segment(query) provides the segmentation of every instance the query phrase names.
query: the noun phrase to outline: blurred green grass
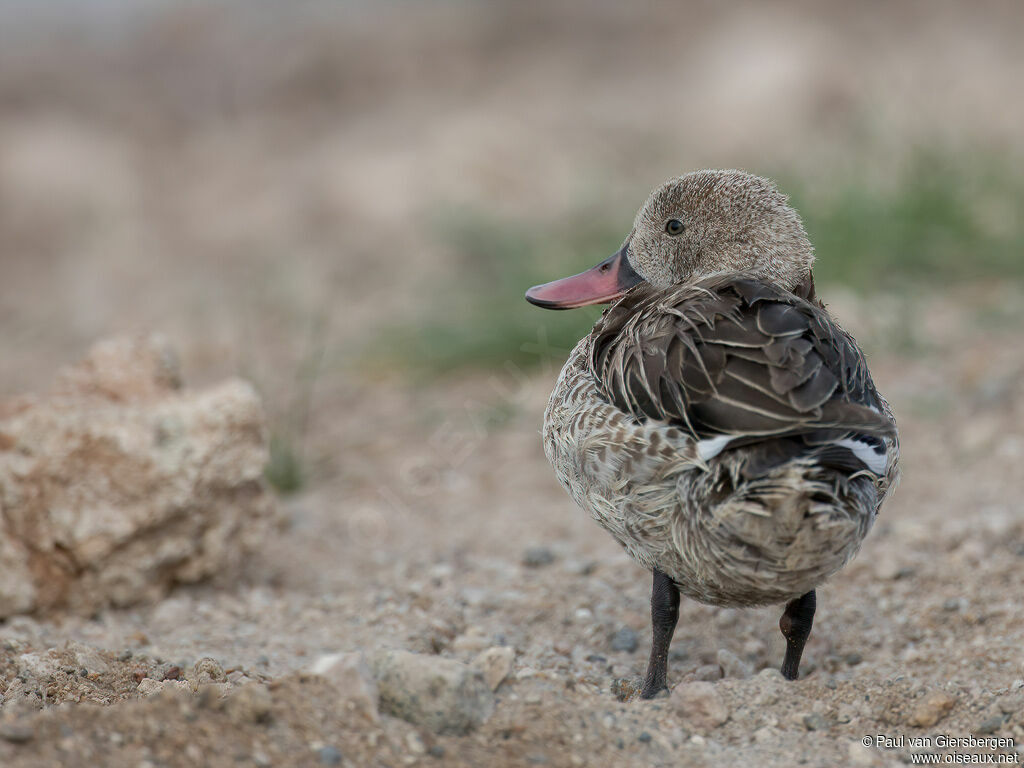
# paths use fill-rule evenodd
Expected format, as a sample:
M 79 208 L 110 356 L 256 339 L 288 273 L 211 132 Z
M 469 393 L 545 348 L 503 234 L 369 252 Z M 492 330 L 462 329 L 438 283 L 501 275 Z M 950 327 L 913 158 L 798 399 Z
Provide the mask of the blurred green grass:
M 433 375 L 469 367 L 492 368 L 511 365 L 529 369 L 547 361 L 561 361 L 600 316 L 601 308 L 592 307 L 566 312 L 544 311 L 525 302 L 524 293 L 530 286 L 587 269 L 619 248 L 625 233 L 620 229 L 578 219 L 558 228 L 536 228 L 498 219 L 479 211 L 448 212 L 434 223 L 436 234 L 455 257 L 455 265 L 431 292 L 414 325 L 388 328 L 372 346 L 377 356 L 384 349 L 389 359 Z
M 828 183 L 825 194 L 817 190 L 823 185 L 775 176 L 803 218 L 818 257 L 814 272 L 819 286 L 844 286 L 857 293 L 873 292 L 911 294 L 946 288 L 952 284 L 997 279 L 1024 282 L 1024 180 L 1009 167 L 987 160 L 952 160 L 938 153 L 920 153 L 899 174 L 882 185 L 854 176 Z M 554 313 L 527 305 L 522 293 L 531 285 L 579 272 L 618 249 L 634 214 L 627 210 L 613 226 L 606 218 L 582 211 L 555 225 L 539 227 L 499 219 L 479 211 L 460 211 L 442 216 L 435 225 L 436 234 L 455 255 L 457 265 L 432 292 L 415 325 L 387 329 L 377 350 L 387 349 L 395 364 L 437 376 L 469 368 L 492 368 L 512 364 L 529 369 L 546 360 L 559 360 L 590 328 L 600 313 L 600 307 Z
M 1024 281 L 1024 179 L 992 159 L 975 158 L 974 162 L 951 161 L 934 152 L 916 155 L 892 186 L 882 189 L 858 179 L 840 181 L 829 196 L 815 196 L 799 180 L 783 188 L 790 193 L 791 203 L 800 211 L 818 256 L 814 274 L 821 283 L 841 284 L 858 291 L 877 290 L 904 290 L 910 283 L 929 290 L 958 282 L 1000 278 Z

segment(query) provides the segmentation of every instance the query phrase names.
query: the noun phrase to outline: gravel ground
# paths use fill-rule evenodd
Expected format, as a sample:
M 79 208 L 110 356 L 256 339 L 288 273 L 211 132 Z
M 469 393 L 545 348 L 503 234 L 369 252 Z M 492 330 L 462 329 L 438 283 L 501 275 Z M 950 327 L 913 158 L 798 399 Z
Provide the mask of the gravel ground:
M 906 465 L 903 482 L 854 563 L 819 591 L 819 609 L 799 682 L 785 683 L 775 672 L 784 651 L 775 608 L 739 611 L 683 603 L 670 665 L 673 696 L 648 702 L 620 700 L 643 671 L 647 648 L 648 577 L 573 507 L 551 477 L 535 434 L 550 378 L 542 373 L 520 383 L 513 417 L 486 436 L 473 431 L 464 404 L 487 401 L 491 382 L 481 379 L 419 393 L 392 391 L 388 426 L 367 437 L 366 411 L 347 411 L 343 456 L 363 452 L 367 464 L 286 503 L 288 525 L 238 574 L 177 593 L 152 608 L 43 619 L 17 618 L 0 627 L 0 674 L 6 683 L 0 732 L 0 757 L 5 765 L 91 764 L 101 755 L 108 765 L 413 765 L 703 765 L 755 760 L 768 765 L 889 765 L 907 761 L 912 748 L 864 748 L 864 736 L 1001 736 L 1024 744 L 1024 655 L 1018 606 L 1024 550 L 1020 463 L 1024 453 L 1024 353 L 996 339 L 953 355 L 875 356 L 872 368 L 900 418 Z M 324 654 L 359 651 L 371 660 L 383 648 L 408 650 L 441 667 L 450 661 L 468 664 L 491 647 L 512 648 L 511 671 L 493 693 L 493 714 L 465 736 L 407 723 L 384 712 L 378 719 L 353 714 L 351 684 L 333 685 L 309 673 Z M 420 398 L 432 400 L 443 416 L 410 430 Z M 256 706 L 231 701 L 258 685 Z M 440 686 L 437 697 L 469 695 Z M 998 364 L 979 372 L 979 358 Z
M 43 388 L 55 371 L 105 335 L 161 329 L 180 347 L 186 379 L 198 385 L 240 373 L 255 382 L 279 423 L 308 383 L 313 410 L 303 447 L 312 482 L 282 503 L 285 523 L 243 567 L 146 607 L 13 618 L 0 625 L 0 766 L 242 766 L 902 765 L 915 750 L 948 753 L 938 737 L 1007 737 L 1024 746 L 1024 615 L 1017 604 L 1024 578 L 1024 356 L 1020 291 L 1009 285 L 951 286 L 949 293 L 856 300 L 823 285 L 841 320 L 868 348 L 876 381 L 897 410 L 905 477 L 856 560 L 818 593 L 818 610 L 798 682 L 782 683 L 779 609 L 721 610 L 684 601 L 670 661 L 670 698 L 624 702 L 647 662 L 649 577 L 571 504 L 545 462 L 537 432 L 557 368 L 506 369 L 425 383 L 401 372 L 381 381 L 348 367 L 352 353 L 386 321 L 419 323 L 424 287 L 464 268 L 433 226 L 439 213 L 467 206 L 509 221 L 546 223 L 590 203 L 622 220 L 656 182 L 681 170 L 703 166 L 784 168 L 831 191 L 854 165 L 886 181 L 914 147 L 986 146 L 1018 158 L 1024 101 L 1005 97 L 1020 87 L 1022 16 L 1018 2 L 978 9 L 951 3 L 872 4 L 690 4 L 649 10 L 568 2 L 539 5 L 389 5 L 378 15 L 359 3 L 324 21 L 228 14 L 186 3 L 146 27 L 118 26 L 84 43 L 71 23 L 47 46 L 15 24 L 0 24 L 0 361 L 0 397 Z M 315 384 L 304 379 L 322 332 L 329 355 Z M 867 736 L 905 737 L 903 745 L 863 746 Z

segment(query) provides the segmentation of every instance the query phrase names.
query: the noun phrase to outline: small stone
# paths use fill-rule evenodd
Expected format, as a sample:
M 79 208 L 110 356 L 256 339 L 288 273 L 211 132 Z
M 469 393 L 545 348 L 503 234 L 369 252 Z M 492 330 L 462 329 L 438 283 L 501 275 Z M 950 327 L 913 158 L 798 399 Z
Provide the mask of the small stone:
M 262 723 L 269 720 L 273 702 L 270 692 L 263 684 L 251 683 L 238 689 L 229 696 L 226 703 L 226 711 L 233 721 L 240 724 L 245 723 Z
M 31 741 L 34 737 L 34 731 L 28 724 L 17 722 L 0 722 L 0 739 L 12 743 L 19 744 Z
M 151 696 L 161 691 L 164 687 L 164 683 L 145 676 L 140 682 L 136 690 L 143 696 Z
M 956 702 L 955 698 L 942 691 L 935 691 L 926 695 L 914 708 L 907 720 L 908 725 L 925 728 L 933 726 L 948 714 Z
M 472 626 L 467 628 L 464 632 L 453 640 L 452 645 L 452 650 L 461 653 L 478 653 L 492 645 L 492 641 L 481 627 Z
M 725 677 L 743 679 L 752 675 L 753 669 L 750 664 L 742 660 L 732 652 L 726 649 L 720 649 L 717 654 L 717 661 Z
M 850 666 L 855 666 L 859 664 L 863 661 L 863 657 L 860 653 L 852 652 L 845 655 L 844 658 L 845 663 Z
M 803 718 L 803 724 L 806 729 L 810 731 L 820 731 L 827 730 L 829 726 L 823 715 L 816 713 L 805 714 Z
M 443 746 L 439 744 L 433 744 L 428 750 L 428 754 L 432 757 L 439 759 L 445 757 L 445 750 Z
M 610 686 L 610 692 L 615 696 L 618 701 L 623 702 L 627 701 L 633 698 L 639 690 L 639 680 L 630 677 L 614 678 Z
M 843 704 L 839 706 L 836 719 L 839 724 L 847 724 L 853 721 L 857 716 L 857 712 L 856 708 L 849 704 Z
M 1005 714 L 1013 714 L 1024 707 L 1024 694 L 1018 691 L 1003 697 L 999 700 L 999 710 Z
M 555 558 L 554 554 L 548 547 L 542 546 L 532 546 L 525 549 L 522 559 L 523 565 L 533 568 L 543 567 L 549 565 L 554 562 Z
M 319 764 L 326 766 L 339 766 L 342 762 L 342 754 L 336 747 L 328 745 L 319 749 L 317 753 Z
M 481 671 L 453 660 L 396 650 L 379 652 L 373 657 L 370 665 L 379 690 L 379 706 L 382 711 L 438 733 L 464 734 L 474 729 L 489 718 L 494 708 L 494 696 Z
M 1001 714 L 990 717 L 983 721 L 975 728 L 974 733 L 981 735 L 985 735 L 997 732 L 1002 726 L 1006 720 L 1006 715 Z
M 638 648 L 639 642 L 638 634 L 631 628 L 627 627 L 622 627 L 611 636 L 610 644 L 612 651 L 631 653 L 635 652 Z
M 130 650 L 126 649 L 117 656 L 117 660 L 122 662 L 130 660 L 134 653 Z
M 161 680 L 168 681 L 181 680 L 182 668 L 178 665 L 172 665 L 167 670 Z
M 713 682 L 722 678 L 723 674 L 722 667 L 718 664 L 706 664 L 697 668 L 694 673 L 695 680 L 702 681 Z
M 851 765 L 870 766 L 875 763 L 875 751 L 871 747 L 865 746 L 861 740 L 851 740 L 848 744 L 848 757 Z
M 725 723 L 729 717 L 729 712 L 721 696 L 714 686 L 708 682 L 698 681 L 679 684 L 671 694 L 671 700 L 674 707 L 687 723 L 700 730 L 711 730 Z
M 81 670 L 85 670 L 85 674 L 80 676 L 88 676 L 89 673 L 107 673 L 112 670 L 106 658 L 97 649 L 75 642 L 68 645 L 66 650 L 72 654 L 76 664 Z
M 226 681 L 226 676 L 223 667 L 215 660 L 209 657 L 204 657 L 195 662 L 192 672 L 195 679 L 199 684 L 210 683 L 216 683 Z
M 407 734 L 406 740 L 406 744 L 411 754 L 421 755 L 426 753 L 426 746 L 421 736 L 417 732 L 413 731 Z
M 479 654 L 472 663 L 473 667 L 479 669 L 483 674 L 485 680 L 492 691 L 496 690 L 511 673 L 513 668 L 515 653 L 513 648 L 509 646 L 497 646 L 488 649 Z
M 642 731 L 637 738 L 639 742 L 644 743 L 649 743 L 652 741 L 652 737 L 650 733 L 646 731 Z
M 378 688 L 364 656 L 360 653 L 326 654 L 319 657 L 310 668 L 311 673 L 327 679 L 339 693 L 343 706 L 348 710 L 357 712 L 370 721 L 375 722 L 379 721 L 378 706 Z

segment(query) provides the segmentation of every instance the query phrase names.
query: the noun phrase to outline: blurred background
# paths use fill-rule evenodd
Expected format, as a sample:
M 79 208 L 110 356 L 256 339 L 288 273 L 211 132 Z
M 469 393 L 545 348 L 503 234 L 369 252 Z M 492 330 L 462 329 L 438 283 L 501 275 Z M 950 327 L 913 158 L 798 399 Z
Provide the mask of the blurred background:
M 668 177 L 702 167 L 737 167 L 774 177 L 801 212 L 817 249 L 820 292 L 877 362 L 926 360 L 919 378 L 877 376 L 901 413 L 942 420 L 965 403 L 955 389 L 962 384 L 996 395 L 1021 368 L 1024 259 L 1024 100 L 1017 97 L 1024 68 L 1024 14 L 1014 1 L 977 8 L 951 2 L 665 4 L 465 2 L 34 2 L 5 0 L 0 15 L 0 396 L 44 388 L 56 370 L 105 335 L 153 330 L 166 333 L 180 352 L 188 382 L 198 385 L 239 373 L 259 387 L 270 415 L 274 450 L 268 478 L 281 493 L 322 489 L 344 511 L 364 509 L 372 535 L 402 515 L 429 521 L 432 507 L 492 504 L 514 513 L 532 486 L 506 487 L 511 462 L 535 461 L 539 484 L 553 485 L 532 437 L 506 456 L 494 434 L 538 430 L 544 399 L 564 354 L 595 320 L 598 309 L 545 314 L 522 301 L 524 288 L 590 266 L 618 248 L 647 192 Z
M 565 352 L 591 327 L 598 310 L 545 314 L 522 301 L 525 288 L 591 266 L 617 249 L 648 192 L 670 176 L 705 167 L 739 167 L 774 178 L 801 212 L 818 253 L 818 291 L 868 352 L 878 386 L 893 402 L 905 436 L 905 480 L 877 537 L 906 520 L 901 540 L 873 555 L 889 564 L 936 521 L 961 526 L 990 510 L 1017 525 L 1024 449 L 1024 173 L 1024 10 L 1019 2 L 713 3 L 509 2 L 231 2 L 4 0 L 0 16 L 0 397 L 46 388 L 55 370 L 107 335 L 158 330 L 180 351 L 187 382 L 199 386 L 236 373 L 256 384 L 269 415 L 273 448 L 266 476 L 283 500 L 290 526 L 257 562 L 266 585 L 311 593 L 414 581 L 442 564 L 479 591 L 507 579 L 480 562 L 519 564 L 521 552 L 539 545 L 567 561 L 611 561 L 628 580 L 632 622 L 643 632 L 646 579 L 565 497 L 544 461 L 538 434 L 543 407 Z M 282 637 L 270 668 L 295 666 Z M 622 618 L 609 610 L 602 633 Z
M 193 383 L 239 372 L 259 386 L 273 415 L 277 484 L 284 489 L 356 469 L 337 418 L 372 415 L 380 433 L 390 428 L 391 395 L 402 400 L 512 364 L 531 374 L 551 347 L 553 361 L 590 327 L 597 311 L 545 315 L 521 301 L 524 288 L 597 262 L 620 243 L 649 190 L 668 177 L 701 167 L 739 167 L 775 178 L 801 211 L 819 254 L 818 277 L 824 295 L 872 353 L 917 353 L 967 335 L 1019 329 L 1024 258 L 1023 99 L 1016 98 L 1024 68 L 1024 16 L 1016 2 L 988 4 L 983 13 L 953 2 L 901 3 L 667 4 L 463 2 L 229 3 L 5 0 L 0 6 L 0 343 L 0 395 L 36 388 L 96 338 L 153 328 L 171 335 Z M 399 420 L 430 419 L 432 394 Z M 511 417 L 506 397 L 484 421 Z M 486 410 L 494 393 L 478 395 Z

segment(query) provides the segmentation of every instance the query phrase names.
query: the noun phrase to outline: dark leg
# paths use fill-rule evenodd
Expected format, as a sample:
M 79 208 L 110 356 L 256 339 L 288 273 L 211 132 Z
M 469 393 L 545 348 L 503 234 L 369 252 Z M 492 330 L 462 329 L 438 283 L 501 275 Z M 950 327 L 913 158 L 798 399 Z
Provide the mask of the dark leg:
M 667 688 L 667 663 L 670 644 L 677 623 L 680 598 L 679 590 L 668 576 L 656 569 L 653 572 L 653 581 L 651 603 L 651 609 L 653 636 L 650 658 L 646 675 L 640 695 L 642 699 L 650 699 Z
M 798 598 L 788 602 L 779 623 L 781 631 L 787 642 L 787 648 L 781 670 L 782 675 L 789 680 L 794 680 L 798 678 L 798 671 L 802 653 L 807 639 L 811 631 L 816 605 L 816 591 L 812 590 Z

